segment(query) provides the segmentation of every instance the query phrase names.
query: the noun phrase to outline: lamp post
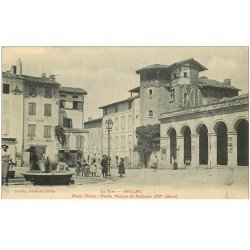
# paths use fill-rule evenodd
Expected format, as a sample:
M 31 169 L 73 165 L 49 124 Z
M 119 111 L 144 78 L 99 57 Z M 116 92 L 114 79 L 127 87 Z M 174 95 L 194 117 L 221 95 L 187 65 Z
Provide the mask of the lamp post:
M 112 129 L 113 123 L 112 118 L 111 120 L 110 118 L 106 120 L 105 123 L 106 128 L 108 132 L 108 162 L 107 160 L 108 167 L 108 171 L 107 176 L 111 176 L 110 169 L 110 133 Z

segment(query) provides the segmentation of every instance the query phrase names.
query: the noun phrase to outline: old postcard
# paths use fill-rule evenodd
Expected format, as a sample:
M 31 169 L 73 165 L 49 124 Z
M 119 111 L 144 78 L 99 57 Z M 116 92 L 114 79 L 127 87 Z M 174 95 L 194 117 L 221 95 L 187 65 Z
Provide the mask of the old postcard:
M 2 136 L 1 153 L 2 199 L 23 198 L 31 198 L 108 199 L 172 199 L 195 198 L 224 198 L 233 199 L 249 197 L 249 97 L 248 93 L 249 59 L 249 47 L 2 47 L 2 71 L 1 116 Z

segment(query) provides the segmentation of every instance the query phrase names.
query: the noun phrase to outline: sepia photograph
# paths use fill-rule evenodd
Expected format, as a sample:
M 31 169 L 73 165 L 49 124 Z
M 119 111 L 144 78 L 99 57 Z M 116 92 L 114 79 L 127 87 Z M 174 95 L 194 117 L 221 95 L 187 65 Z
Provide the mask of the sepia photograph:
M 69 47 L 18 47 L 4 46 L 2 50 L 2 87 L 1 100 L 2 156 L 1 169 L 2 199 L 163 199 L 249 199 L 249 47 L 243 47 Z

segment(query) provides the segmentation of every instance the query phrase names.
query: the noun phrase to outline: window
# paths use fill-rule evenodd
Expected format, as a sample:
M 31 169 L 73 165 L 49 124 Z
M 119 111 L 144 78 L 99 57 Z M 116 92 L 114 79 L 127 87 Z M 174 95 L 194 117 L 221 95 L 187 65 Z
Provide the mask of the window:
M 73 98 L 78 98 L 78 96 L 73 95 Z
M 73 109 L 78 109 L 78 102 L 77 101 L 73 101 Z
M 104 116 L 107 115 L 107 109 L 103 109 L 104 115 Z
M 170 92 L 170 100 L 171 102 L 175 101 L 175 89 L 171 89 Z
M 10 108 L 9 101 L 5 100 L 3 101 L 2 102 L 2 114 L 9 114 L 10 110 Z
M 44 89 L 44 97 L 47 98 L 52 98 L 52 86 L 45 86 Z
M 187 78 L 188 77 L 187 72 L 184 72 L 184 77 Z
M 10 85 L 8 84 L 3 84 L 3 94 L 9 94 L 10 92 Z
M 132 144 L 132 135 L 129 135 L 128 138 L 128 144 L 130 148 Z
M 51 126 L 47 125 L 45 126 L 44 127 L 44 138 L 51 138 Z
M 149 118 L 152 118 L 153 116 L 153 110 L 149 110 Z
M 69 148 L 69 145 L 70 135 L 66 135 L 65 138 L 66 139 L 65 144 L 66 148 Z
M 115 148 L 118 149 L 119 147 L 119 137 L 117 135 L 115 138 Z
M 177 77 L 177 74 L 175 72 L 174 74 L 174 79 L 178 78 Z
M 185 107 L 186 101 L 187 103 L 187 98 L 188 94 L 185 92 L 184 91 L 183 100 L 184 103 L 183 103 Z
M 51 104 L 44 104 L 44 116 L 51 116 L 51 106 L 52 108 Z
M 60 108 L 65 108 L 65 102 L 67 101 L 63 100 L 60 100 Z
M 136 119 L 140 118 L 139 117 L 139 115 L 136 115 Z
M 28 104 L 28 115 L 36 115 L 36 103 L 31 102 L 29 103 Z
M 124 134 L 121 138 L 121 148 L 124 149 L 125 147 L 125 138 Z
M 37 96 L 37 86 L 35 85 L 30 85 L 29 88 L 29 95 L 32 96 Z
M 76 135 L 76 148 L 78 149 L 82 149 L 83 147 L 83 145 L 84 137 L 80 135 Z
M 66 98 L 66 95 L 61 94 L 60 97 Z
M 28 127 L 28 137 L 32 139 L 32 138 L 36 137 L 36 125 L 34 124 L 29 124 Z
M 63 121 L 63 127 L 68 128 L 72 128 L 72 119 L 66 118 L 64 116 Z
M 152 95 L 153 93 L 153 89 L 149 89 L 149 95 Z
M 128 118 L 128 127 L 131 128 L 132 126 L 132 115 L 129 115 Z
M 121 119 L 121 128 L 124 129 L 125 129 L 125 116 L 122 116 Z
M 117 116 L 115 119 L 115 130 L 118 130 L 119 126 L 119 118 Z

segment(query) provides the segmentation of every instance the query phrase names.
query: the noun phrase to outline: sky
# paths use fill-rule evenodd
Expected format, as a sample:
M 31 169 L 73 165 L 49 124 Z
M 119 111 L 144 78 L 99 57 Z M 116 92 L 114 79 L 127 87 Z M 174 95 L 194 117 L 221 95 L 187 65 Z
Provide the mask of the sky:
M 248 47 L 2 47 L 2 71 L 9 70 L 11 66 L 16 64 L 18 58 L 21 58 L 23 67 L 23 75 L 39 76 L 43 73 L 49 74 L 55 74 L 58 82 L 63 86 L 76 87 L 83 88 L 88 93 L 85 99 L 85 118 L 91 117 L 94 118 L 102 116 L 102 112 L 98 107 L 130 97 L 128 90 L 140 85 L 139 84 L 139 76 L 134 72 L 138 69 L 153 64 L 164 64 L 168 65 L 191 57 L 198 61 L 208 69 L 199 75 L 204 76 L 215 80 L 222 81 L 227 78 L 232 79 L 232 85 L 241 89 L 241 94 L 248 92 L 249 77 L 248 68 Z

